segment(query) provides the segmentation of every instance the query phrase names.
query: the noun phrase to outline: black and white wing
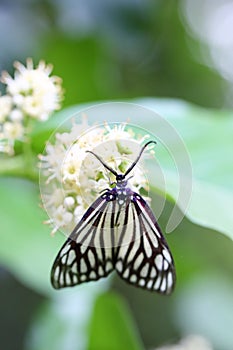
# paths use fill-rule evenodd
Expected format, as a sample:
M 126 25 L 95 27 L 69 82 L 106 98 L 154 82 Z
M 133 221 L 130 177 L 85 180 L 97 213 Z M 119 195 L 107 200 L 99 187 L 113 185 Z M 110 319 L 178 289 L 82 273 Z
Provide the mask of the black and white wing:
M 173 258 L 164 237 L 150 208 L 143 198 L 138 193 L 133 193 L 130 203 L 126 207 L 126 222 L 127 229 L 121 233 L 119 241 L 119 246 L 116 253 L 115 268 L 122 279 L 134 285 L 145 289 L 158 292 L 162 294 L 170 294 L 174 288 L 176 278 Z
M 111 229 L 110 224 L 112 207 L 115 201 L 108 201 L 102 196 L 98 198 L 86 212 L 69 237 L 58 253 L 51 270 L 51 282 L 54 288 L 58 289 L 61 288 L 73 286 L 85 282 L 97 280 L 108 275 L 113 270 L 112 257 L 112 249 L 107 247 L 111 247 Z M 106 227 L 110 227 L 110 229 L 106 231 Z

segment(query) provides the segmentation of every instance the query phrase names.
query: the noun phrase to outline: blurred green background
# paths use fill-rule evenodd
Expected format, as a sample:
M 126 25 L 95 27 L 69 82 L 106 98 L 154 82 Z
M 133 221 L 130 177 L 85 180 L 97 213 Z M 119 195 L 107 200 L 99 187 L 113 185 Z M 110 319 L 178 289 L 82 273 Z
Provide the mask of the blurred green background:
M 49 285 L 48 275 L 54 257 L 64 237 L 50 238 L 49 229 L 41 224 L 44 216 L 38 205 L 39 199 L 38 185 L 23 179 L 2 177 L 0 181 L 0 219 L 1 225 L 0 268 L 0 348 L 10 350 L 25 350 L 128 349 L 155 349 L 165 344 L 176 343 L 188 335 L 201 335 L 211 343 L 214 350 L 233 350 L 233 224 L 232 220 L 233 192 L 232 172 L 233 128 L 232 115 L 233 57 L 233 1 L 151 0 L 98 1 L 90 0 L 0 1 L 0 70 L 8 70 L 11 74 L 13 61 L 20 60 L 23 64 L 28 56 L 36 62 L 43 58 L 54 65 L 54 73 L 62 78 L 65 91 L 64 107 L 89 102 L 112 100 L 130 100 L 144 97 L 152 99 L 140 100 L 146 105 L 151 105 L 167 118 L 182 136 L 190 154 L 197 188 L 190 211 L 177 229 L 167 238 L 175 257 L 178 279 L 176 291 L 171 297 L 164 297 L 139 290 L 120 281 L 117 277 L 100 283 L 77 287 L 63 293 L 52 291 Z M 171 211 L 172 199 L 167 198 L 166 206 L 159 221 L 164 231 Z M 65 110 L 54 116 L 54 127 L 70 110 Z M 154 190 L 153 204 L 160 199 Z M 44 138 L 38 147 L 38 153 L 43 147 Z M 178 98 L 187 102 L 170 100 Z

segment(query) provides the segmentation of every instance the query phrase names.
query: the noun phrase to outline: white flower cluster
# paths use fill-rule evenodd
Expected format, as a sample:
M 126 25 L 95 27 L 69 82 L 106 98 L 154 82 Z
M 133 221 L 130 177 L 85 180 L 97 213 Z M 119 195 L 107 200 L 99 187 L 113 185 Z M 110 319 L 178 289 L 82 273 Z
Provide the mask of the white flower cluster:
M 10 154 L 14 152 L 14 148 L 13 148 L 15 140 L 23 140 L 24 136 L 27 131 L 28 120 L 32 119 L 42 121 L 47 120 L 51 113 L 59 109 L 62 97 L 61 78 L 54 76 L 50 76 L 52 69 L 52 65 L 46 65 L 44 61 L 40 61 L 37 67 L 34 68 L 32 59 L 27 59 L 26 66 L 22 65 L 19 61 L 14 63 L 15 70 L 14 77 L 11 77 L 6 71 L 2 72 L 1 78 L 1 82 L 6 85 L 6 94 L 0 97 L 0 151 L 5 152 Z
M 123 173 L 136 158 L 141 148 L 141 144 L 147 136 L 137 140 L 133 131 L 129 129 L 126 130 L 126 125 L 118 124 L 114 124 L 112 127 L 107 124 L 91 128 L 88 126 L 87 119 L 84 117 L 81 124 L 76 124 L 74 121 L 70 132 L 61 133 L 57 133 L 53 144 L 47 143 L 45 155 L 40 155 L 42 200 L 44 206 L 48 213 L 50 218 L 46 223 L 53 226 L 52 235 L 59 229 L 61 229 L 69 234 L 92 202 L 97 198 L 104 189 L 109 188 L 115 179 L 92 154 L 85 152 L 91 150 L 101 157 L 107 164 L 119 173 Z M 138 165 L 134 170 L 130 180 L 130 185 L 133 190 L 139 192 L 147 193 L 148 189 L 146 178 L 141 168 Z

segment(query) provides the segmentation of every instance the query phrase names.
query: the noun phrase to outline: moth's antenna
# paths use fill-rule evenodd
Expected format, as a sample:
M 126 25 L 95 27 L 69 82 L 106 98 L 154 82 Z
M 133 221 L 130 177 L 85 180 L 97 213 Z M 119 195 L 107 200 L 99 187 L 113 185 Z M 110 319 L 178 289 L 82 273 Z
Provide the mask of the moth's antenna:
M 117 172 L 105 163 L 102 158 L 98 156 L 98 155 L 91 151 L 88 150 L 85 152 L 93 154 L 100 162 L 101 164 L 113 174 L 116 176 L 118 176 Z
M 124 175 L 124 177 L 128 175 L 129 173 L 135 166 L 138 162 L 143 152 L 148 146 L 148 145 L 152 143 L 156 144 L 156 141 L 152 141 L 154 140 L 147 142 L 142 148 L 137 158 L 136 159 L 129 168 L 123 175 Z M 117 177 L 118 175 L 118 173 L 112 168 L 105 163 L 102 158 L 93 152 L 88 150 L 85 152 L 90 153 L 96 157 L 104 167 L 110 171 L 113 174 Z
M 147 142 L 142 148 L 137 158 L 136 159 L 125 173 L 124 175 L 127 176 L 128 173 L 129 175 L 129 173 L 135 166 L 138 162 L 143 152 L 148 145 L 152 143 L 156 144 L 157 142 L 152 140 L 152 141 Z

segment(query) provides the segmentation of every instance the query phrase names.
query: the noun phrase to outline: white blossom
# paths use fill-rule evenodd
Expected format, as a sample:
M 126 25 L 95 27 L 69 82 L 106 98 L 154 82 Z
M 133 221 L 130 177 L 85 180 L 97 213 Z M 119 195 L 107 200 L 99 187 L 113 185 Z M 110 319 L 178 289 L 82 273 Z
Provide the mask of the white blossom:
M 13 78 L 7 72 L 3 72 L 1 80 L 6 86 L 7 93 L 11 96 L 16 107 L 21 109 L 24 114 L 32 118 L 40 120 L 47 120 L 52 112 L 60 108 L 60 104 L 62 96 L 61 79 L 55 76 L 49 77 L 52 70 L 52 65 L 46 65 L 44 61 L 40 61 L 37 67 L 34 68 L 32 59 L 28 59 L 25 67 L 19 62 L 15 62 L 14 67 L 15 65 L 16 70 Z
M 28 136 L 29 130 L 28 125 L 30 119 L 45 121 L 56 110 L 60 108 L 62 96 L 61 79 L 54 76 L 50 76 L 52 69 L 52 65 L 46 65 L 44 61 L 40 61 L 37 67 L 34 67 L 32 59 L 28 59 L 25 66 L 19 62 L 15 62 L 15 72 L 12 78 L 5 70 L 1 76 L 1 82 L 6 85 L 6 93 L 4 96 L 0 96 L 0 141 L 1 145 L 0 150 L 2 152 L 14 154 L 14 141 L 18 139 L 28 143 Z M 3 144 L 10 145 L 10 153 L 8 147 L 3 146 Z
M 54 210 L 52 221 L 50 219 L 48 223 L 52 224 L 54 227 L 52 234 L 54 234 L 57 230 L 59 228 L 65 227 L 66 225 L 70 223 L 73 217 L 73 215 L 64 208 L 65 207 L 61 205 Z
M 16 109 L 16 108 L 12 110 L 11 110 L 9 114 L 9 118 L 10 120 L 15 122 L 19 122 L 23 120 L 23 113 L 20 109 Z
M 11 140 L 21 139 L 23 136 L 23 132 L 24 132 L 22 124 L 17 122 L 5 122 L 3 126 L 3 132 L 4 138 Z
M 12 98 L 10 96 L 4 95 L 6 96 L 0 96 L 0 123 L 3 123 L 6 119 L 10 113 L 11 112 L 12 104 Z
M 65 198 L 64 203 L 65 208 L 70 209 L 72 209 L 73 208 L 75 203 L 75 199 L 73 197 L 69 196 Z
M 126 124 L 115 125 L 112 127 L 109 125 L 90 127 L 87 122 L 87 117 L 83 116 L 82 123 L 78 124 L 73 120 L 71 130 L 63 133 L 57 133 L 55 136 L 55 142 L 47 144 L 45 153 L 40 156 L 40 162 L 42 176 L 47 189 L 51 188 L 50 193 L 44 201 L 47 211 L 52 219 L 47 222 L 54 226 L 52 233 L 59 229 L 69 233 L 81 218 L 87 209 L 100 194 L 100 192 L 110 187 L 115 178 L 110 172 L 106 170 L 96 157 L 85 151 L 92 151 L 99 155 L 107 164 L 119 173 L 124 173 L 136 158 L 141 148 L 141 139 L 137 139 L 132 130 L 126 128 Z M 148 189 L 147 180 L 140 166 L 136 166 L 133 171 L 133 177 L 129 180 L 129 184 L 133 190 L 139 192 L 143 190 L 145 194 Z M 63 200 L 55 204 L 55 201 L 47 199 L 54 196 L 54 188 L 62 188 Z M 65 213 L 67 213 L 70 220 L 65 228 Z M 59 222 L 57 218 L 58 212 L 64 218 Z

